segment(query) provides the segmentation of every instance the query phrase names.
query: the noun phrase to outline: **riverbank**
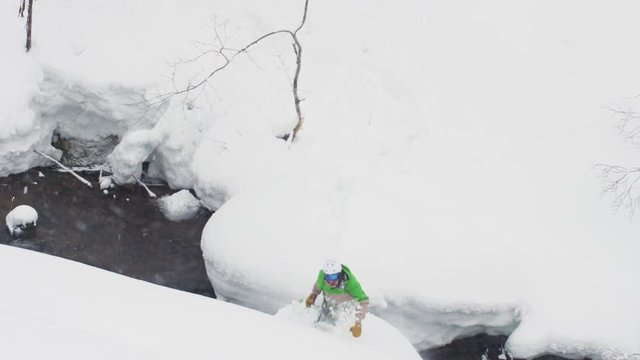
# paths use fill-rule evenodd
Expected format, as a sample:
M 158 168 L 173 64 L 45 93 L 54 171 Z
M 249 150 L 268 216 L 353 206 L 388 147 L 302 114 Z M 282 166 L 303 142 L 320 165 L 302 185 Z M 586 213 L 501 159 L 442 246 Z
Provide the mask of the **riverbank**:
M 70 174 L 50 168 L 36 168 L 23 173 L 0 178 L 0 214 L 3 218 L 16 205 L 27 204 L 38 210 L 39 218 L 36 228 L 18 237 L 12 237 L 6 227 L 0 233 L 0 243 L 28 249 L 76 261 L 149 282 L 214 298 L 215 293 L 206 275 L 200 244 L 201 231 L 212 213 L 202 209 L 193 218 L 177 222 L 167 220 L 155 202 L 141 186 L 116 187 L 108 190 L 106 194 L 97 187 L 98 172 L 86 172 L 81 174 L 94 184 L 93 188 L 84 185 Z M 498 359 L 507 336 L 482 335 L 457 340 L 445 346 L 420 352 L 423 359 L 438 360 L 479 360 L 484 353 L 491 360 Z M 174 192 L 165 185 L 150 187 L 159 197 Z M 563 360 L 556 356 L 544 356 L 536 359 L 547 360 Z

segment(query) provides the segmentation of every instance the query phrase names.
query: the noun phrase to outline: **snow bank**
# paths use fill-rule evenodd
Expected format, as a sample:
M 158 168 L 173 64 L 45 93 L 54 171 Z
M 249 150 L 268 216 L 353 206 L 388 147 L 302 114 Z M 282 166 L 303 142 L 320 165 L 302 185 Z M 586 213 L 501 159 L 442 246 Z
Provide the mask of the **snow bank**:
M 292 171 L 291 167 L 295 166 L 288 155 L 288 147 L 285 141 L 275 137 L 261 128 L 239 127 L 226 123 L 216 123 L 209 130 L 196 150 L 193 163 L 193 170 L 196 177 L 195 188 L 198 194 L 206 205 L 213 210 L 217 209 L 231 197 L 237 194 L 255 189 L 265 189 L 265 179 L 270 179 L 279 174 L 287 174 Z
M 283 359 L 325 359 L 328 353 L 318 349 L 331 349 L 331 357 L 338 359 L 366 358 L 371 359 L 420 359 L 407 341 L 380 320 L 371 319 L 370 333 L 359 339 L 348 339 L 307 326 L 298 324 L 224 302 L 143 282 L 63 259 L 2 245 L 0 249 L 0 283 L 3 288 L 3 295 L 0 299 L 0 335 L 6 342 L 0 349 L 0 357 L 10 359 L 48 358 L 53 359 L 186 359 L 207 359 L 218 356 L 228 359 L 243 359 L 265 357 Z M 381 339 L 375 337 L 376 332 L 392 337 Z M 376 347 L 376 339 L 382 341 Z
M 47 121 L 40 123 L 34 119 L 36 115 L 29 106 L 30 97 L 38 90 L 37 83 L 41 76 L 36 63 L 33 58 L 24 54 L 23 27 L 17 16 L 17 3 L 4 2 L 0 7 L 0 42 L 3 46 L 3 62 L 0 68 L 0 76 L 3 80 L 3 86 L 0 86 L 0 175 L 4 176 L 13 172 L 25 171 L 31 167 L 46 163 L 45 159 L 31 151 L 32 148 L 38 148 L 49 154 L 54 154 L 53 148 L 49 144 L 54 125 Z
M 164 114 L 170 118 L 171 128 L 163 127 L 154 132 L 163 134 L 169 131 L 175 136 L 165 141 L 146 142 L 148 157 L 141 158 L 142 152 L 133 150 L 130 157 L 122 155 L 133 148 L 125 142 L 111 160 L 117 180 L 126 183 L 146 159 L 155 161 L 154 168 L 174 187 L 193 187 L 193 177 L 188 174 L 198 132 L 205 128 L 201 119 L 210 119 L 212 112 L 195 101 L 189 105 L 193 111 L 184 112 L 187 101 L 183 98 L 173 101 L 160 101 L 158 96 L 184 86 L 194 78 L 191 73 L 183 74 L 180 70 L 190 68 L 187 60 L 201 54 L 215 21 L 216 5 L 203 1 L 197 6 L 185 6 L 179 1 L 170 1 L 148 6 L 121 1 L 106 3 L 71 0 L 55 5 L 44 3 L 34 7 L 33 49 L 28 54 L 23 51 L 24 19 L 16 16 L 19 3 L 4 3 L 1 10 L 3 57 L 2 76 L 5 85 L 1 87 L 0 140 L 0 176 L 20 172 L 32 167 L 49 163 L 31 150 L 36 149 L 58 159 L 62 153 L 51 146 L 53 133 L 73 143 L 86 144 L 108 138 L 121 139 L 130 132 L 151 130 Z M 104 160 L 105 154 L 92 159 L 94 163 Z M 199 71 L 208 64 L 199 62 L 195 65 Z M 148 15 L 149 8 L 153 9 L 153 16 Z
M 486 332 L 494 334 L 510 334 L 520 323 L 520 311 L 516 293 L 522 273 L 517 271 L 517 261 L 500 249 L 503 244 L 486 242 L 465 245 L 463 235 L 446 233 L 449 223 L 442 224 L 441 234 L 431 236 L 425 245 L 418 243 L 425 230 L 430 228 L 429 218 L 418 212 L 411 218 L 401 207 L 393 206 L 393 214 L 372 203 L 381 200 L 368 192 L 370 201 L 363 203 L 359 218 L 354 220 L 351 236 L 343 235 L 339 216 L 344 216 L 334 204 L 321 197 L 309 196 L 310 192 L 284 189 L 270 193 L 256 191 L 235 196 L 215 213 L 204 228 L 202 245 L 207 272 L 220 298 L 272 313 L 293 299 L 304 298 L 310 291 L 319 269 L 326 258 L 334 255 L 346 260 L 371 298 L 371 311 L 401 329 L 414 345 L 422 349 L 445 344 L 459 337 Z M 409 227 L 417 224 L 424 228 L 420 231 Z M 404 222 L 400 223 L 396 216 L 405 216 Z M 348 213 L 351 218 L 358 213 Z M 505 275 L 505 269 L 513 270 Z M 395 195 L 402 193 L 396 189 Z
M 303 72 L 305 127 L 289 151 L 280 153 L 263 145 L 271 140 L 226 142 L 218 150 L 227 165 L 224 171 L 205 165 L 204 157 L 196 158 L 197 191 L 216 212 L 203 231 L 202 246 L 209 276 L 220 297 L 271 313 L 293 298 L 303 298 L 309 291 L 318 268 L 328 256 L 345 259 L 372 298 L 371 311 L 398 327 L 419 349 L 445 344 L 456 338 L 485 332 L 511 335 L 507 346 L 514 356 L 527 357 L 548 353 L 574 357 L 606 358 L 640 351 L 637 303 L 640 291 L 631 275 L 640 270 L 632 254 L 637 251 L 638 225 L 612 215 L 606 200 L 598 197 L 599 185 L 591 167 L 597 162 L 633 164 L 637 157 L 617 136 L 604 106 L 619 98 L 636 94 L 640 75 L 635 69 L 640 52 L 625 45 L 639 29 L 629 16 L 639 9 L 634 1 L 621 4 L 570 2 L 558 8 L 550 2 L 492 3 L 408 2 L 399 7 L 391 2 L 361 3 L 313 2 L 303 37 L 305 59 Z M 402 21 L 381 21 L 379 16 L 360 16 L 364 12 Z M 603 53 L 621 54 L 614 61 Z

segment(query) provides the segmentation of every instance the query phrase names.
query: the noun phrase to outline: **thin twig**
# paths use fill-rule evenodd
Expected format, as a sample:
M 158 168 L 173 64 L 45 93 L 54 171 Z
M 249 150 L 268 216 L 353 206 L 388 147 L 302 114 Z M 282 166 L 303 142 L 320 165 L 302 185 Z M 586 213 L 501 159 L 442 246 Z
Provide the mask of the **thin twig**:
M 631 142 L 635 142 L 640 134 L 640 112 L 633 110 L 635 104 L 631 103 L 638 100 L 634 97 L 630 99 L 629 98 L 626 106 L 606 107 L 618 120 L 618 124 L 617 127 L 621 134 Z
M 622 208 L 627 209 L 632 216 L 640 201 L 640 189 L 638 185 L 640 182 L 640 168 L 635 167 L 631 168 L 620 166 L 616 166 L 604 164 L 598 164 L 594 166 L 603 180 L 602 194 L 610 193 L 613 197 L 612 204 L 613 208 L 617 211 Z
M 150 190 L 147 186 L 134 176 L 132 176 L 136 181 L 144 187 L 150 197 L 155 198 L 157 198 L 157 195 Z
M 174 96 L 187 93 L 207 83 L 212 77 L 225 68 L 240 54 L 245 53 L 252 47 L 265 38 L 278 34 L 287 33 L 293 36 L 293 33 L 289 30 L 277 30 L 264 35 L 253 41 L 240 50 L 235 50 L 235 53 L 230 57 L 222 52 L 229 49 L 220 49 L 216 52 L 220 54 L 224 59 L 224 63 L 212 71 L 201 80 L 194 84 L 190 84 L 184 89 L 156 96 L 148 101 L 154 105 L 155 101 L 163 102 Z
M 85 184 L 90 187 L 92 187 L 91 183 L 90 182 L 79 175 L 74 171 L 53 158 L 39 151 L 34 149 L 33 151 L 38 154 L 52 161 L 66 171 L 70 173 L 75 177 Z

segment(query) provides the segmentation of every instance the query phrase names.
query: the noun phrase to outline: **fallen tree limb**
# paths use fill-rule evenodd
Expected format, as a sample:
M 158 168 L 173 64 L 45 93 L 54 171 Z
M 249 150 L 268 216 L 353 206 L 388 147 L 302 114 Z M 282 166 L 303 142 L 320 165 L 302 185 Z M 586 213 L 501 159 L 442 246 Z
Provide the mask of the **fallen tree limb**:
M 74 171 L 53 158 L 39 151 L 34 149 L 33 151 L 38 154 L 57 164 L 59 166 L 66 171 L 70 173 L 79 180 L 85 184 L 90 187 L 92 187 L 91 183 L 87 180 L 79 175 Z
M 157 198 L 157 195 L 150 190 L 147 186 L 134 176 L 132 176 L 136 181 L 144 187 L 150 197 L 155 198 Z

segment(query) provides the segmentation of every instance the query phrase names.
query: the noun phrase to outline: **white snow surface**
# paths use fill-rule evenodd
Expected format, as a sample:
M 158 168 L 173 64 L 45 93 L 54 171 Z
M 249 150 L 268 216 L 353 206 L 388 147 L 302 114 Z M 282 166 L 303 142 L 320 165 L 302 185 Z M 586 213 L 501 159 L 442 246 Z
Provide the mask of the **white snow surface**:
M 0 335 L 3 339 L 0 355 L 3 359 L 208 359 L 216 357 L 227 359 L 271 358 L 286 359 L 326 359 L 327 353 L 318 349 L 331 349 L 331 357 L 338 359 L 421 359 L 413 347 L 398 331 L 380 319 L 373 318 L 362 323 L 370 329 L 355 341 L 347 331 L 330 332 L 296 321 L 294 317 L 274 317 L 229 303 L 144 282 L 67 260 L 16 248 L 0 245 L 0 282 L 4 293 L 0 300 Z
M 508 350 L 518 358 L 550 353 L 571 357 L 615 358 L 640 351 L 640 288 L 634 276 L 640 271 L 637 221 L 611 211 L 608 198 L 599 196 L 600 185 L 592 167 L 596 163 L 637 166 L 637 149 L 622 140 L 609 107 L 638 106 L 640 50 L 633 45 L 640 30 L 638 1 L 445 1 L 310 1 L 307 22 L 299 34 L 304 49 L 300 86 L 305 126 L 291 145 L 277 138 L 291 131 L 296 119 L 289 85 L 295 62 L 287 35 L 269 38 L 217 74 L 210 85 L 147 108 L 143 101 L 201 80 L 222 60 L 215 50 L 219 42 L 236 50 L 269 31 L 298 27 L 303 0 L 239 0 L 93 1 L 67 0 L 60 3 L 37 2 L 33 52 L 25 55 L 22 48 L 23 20 L 15 18 L 17 2 L 3 2 L 0 9 L 0 43 L 3 48 L 0 94 L 0 176 L 44 163 L 32 148 L 59 157 L 49 142 L 54 129 L 68 136 L 90 138 L 114 134 L 124 139 L 109 158 L 116 181 L 126 182 L 139 173 L 142 161 L 151 160 L 150 172 L 166 179 L 173 188 L 194 188 L 204 205 L 216 211 L 203 232 L 202 247 L 209 277 L 220 297 L 271 313 L 307 294 L 324 259 L 335 256 L 349 264 L 371 298 L 373 313 L 397 326 L 418 349 L 444 344 L 456 338 L 483 332 L 509 334 Z
M 177 221 L 188 219 L 194 216 L 198 211 L 201 208 L 200 201 L 187 190 L 181 190 L 173 194 L 161 197 L 158 201 L 163 214 L 170 220 Z
M 5 217 L 6 225 L 12 235 L 21 231 L 22 227 L 26 225 L 31 224 L 35 226 L 37 225 L 38 215 L 37 211 L 32 207 L 28 205 L 19 205 L 12 209 Z

